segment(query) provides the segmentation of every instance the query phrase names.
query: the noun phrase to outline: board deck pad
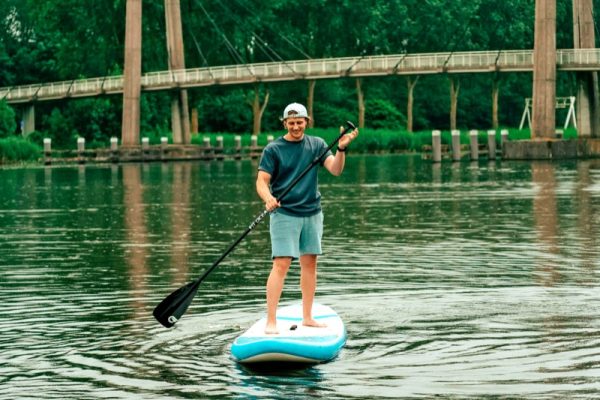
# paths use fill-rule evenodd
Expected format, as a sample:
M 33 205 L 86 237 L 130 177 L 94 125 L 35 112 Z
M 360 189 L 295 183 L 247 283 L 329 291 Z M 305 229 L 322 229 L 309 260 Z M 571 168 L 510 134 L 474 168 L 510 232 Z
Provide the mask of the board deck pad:
M 296 304 L 282 307 L 277 310 L 277 324 L 278 334 L 265 334 L 266 316 L 260 319 L 241 335 L 235 339 L 231 347 L 231 353 L 237 361 L 243 363 L 266 362 L 296 362 L 317 363 L 331 360 L 337 355 L 345 343 L 346 339 L 346 331 L 343 322 L 337 313 L 330 307 L 316 303 L 313 306 L 313 318 L 320 323 L 324 323 L 328 326 L 322 328 L 302 326 L 302 304 Z

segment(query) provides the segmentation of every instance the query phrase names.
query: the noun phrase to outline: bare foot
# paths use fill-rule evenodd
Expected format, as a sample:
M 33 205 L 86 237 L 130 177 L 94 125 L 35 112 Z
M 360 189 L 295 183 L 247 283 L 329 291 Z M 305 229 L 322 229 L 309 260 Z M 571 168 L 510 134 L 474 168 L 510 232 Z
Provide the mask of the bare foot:
M 275 325 L 267 325 L 264 332 L 266 333 L 264 334 L 275 335 L 279 334 L 279 331 Z
M 316 321 L 313 319 L 309 319 L 307 320 L 303 320 L 303 325 L 311 327 L 324 328 L 328 326 L 324 323 L 321 323 Z

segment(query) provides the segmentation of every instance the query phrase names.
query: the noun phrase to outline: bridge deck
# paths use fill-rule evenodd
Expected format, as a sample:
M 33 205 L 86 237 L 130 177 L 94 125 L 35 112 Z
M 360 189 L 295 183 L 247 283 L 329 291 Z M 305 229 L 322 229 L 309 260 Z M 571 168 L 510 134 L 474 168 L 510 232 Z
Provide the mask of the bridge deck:
M 445 73 L 488 73 L 492 71 L 507 72 L 531 72 L 533 68 L 533 50 L 503 50 L 497 51 L 386 55 L 380 56 L 301 60 L 188 69 L 182 70 L 153 72 L 142 75 L 142 91 L 165 90 L 181 87 L 194 87 L 262 82 L 286 81 L 302 79 L 319 79 L 349 77 L 392 75 L 415 75 Z M 0 88 L 0 98 L 10 103 L 24 103 L 74 97 L 88 97 L 106 94 L 117 94 L 123 92 L 123 76 L 108 76 L 105 77 Z M 589 71 L 600 70 L 600 49 L 566 49 L 557 51 L 557 69 L 567 71 Z

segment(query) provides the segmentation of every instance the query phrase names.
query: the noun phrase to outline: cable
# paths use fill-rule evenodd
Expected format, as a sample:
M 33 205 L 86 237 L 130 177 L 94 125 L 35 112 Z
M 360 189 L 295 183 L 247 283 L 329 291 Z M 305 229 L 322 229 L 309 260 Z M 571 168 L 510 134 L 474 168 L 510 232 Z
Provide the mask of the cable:
M 226 35 L 221 31 L 216 23 L 212 18 L 205 8 L 203 7 L 201 2 L 197 1 L 201 9 L 204 13 L 213 27 L 223 38 L 226 45 L 228 51 L 236 63 L 242 64 L 246 64 L 246 63 L 238 52 L 228 39 Z
M 302 55 L 309 59 L 312 59 L 312 57 L 306 53 L 303 49 L 298 46 L 291 40 L 279 32 L 274 30 L 268 26 L 266 26 L 266 30 L 267 29 L 273 33 L 280 37 L 289 44 L 295 49 L 299 51 Z M 256 13 L 240 0 L 234 0 L 235 2 L 255 17 L 259 18 L 258 17 Z

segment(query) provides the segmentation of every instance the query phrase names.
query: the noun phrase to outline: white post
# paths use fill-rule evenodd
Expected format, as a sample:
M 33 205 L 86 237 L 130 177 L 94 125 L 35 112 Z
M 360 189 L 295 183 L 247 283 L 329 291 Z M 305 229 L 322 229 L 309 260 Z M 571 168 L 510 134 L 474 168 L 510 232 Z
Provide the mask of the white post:
M 488 159 L 491 160 L 495 160 L 496 156 L 496 147 L 495 134 L 496 134 L 495 130 L 489 130 L 487 131 L 488 135 Z
M 461 157 L 460 142 L 460 131 L 458 130 L 453 130 L 451 131 L 452 143 L 452 157 L 453 161 L 460 161 Z
M 437 163 L 441 161 L 441 132 L 438 130 L 433 130 L 432 133 L 432 142 L 433 162 Z
M 475 161 L 478 160 L 479 149 L 478 146 L 479 146 L 478 141 L 478 131 L 476 130 L 472 130 L 469 132 L 470 140 L 470 154 L 471 160 Z

